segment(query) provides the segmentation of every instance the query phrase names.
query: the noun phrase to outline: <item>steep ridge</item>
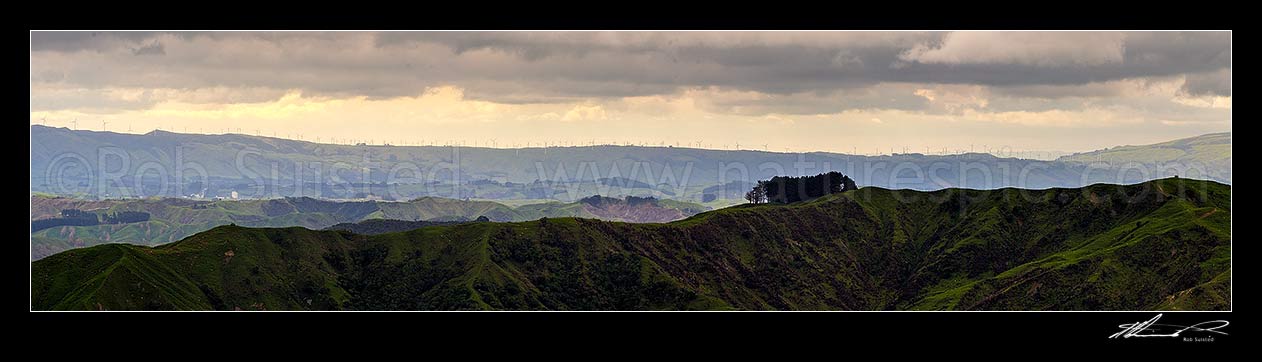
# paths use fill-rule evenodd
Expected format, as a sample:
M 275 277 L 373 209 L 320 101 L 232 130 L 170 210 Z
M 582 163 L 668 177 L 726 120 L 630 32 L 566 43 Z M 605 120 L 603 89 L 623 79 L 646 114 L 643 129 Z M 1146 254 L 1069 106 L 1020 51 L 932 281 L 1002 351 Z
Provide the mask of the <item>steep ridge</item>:
M 63 197 L 31 196 L 32 221 L 58 216 L 61 210 L 72 209 L 99 213 L 132 211 L 145 212 L 152 217 L 146 221 L 137 223 L 82 226 L 58 226 L 32 231 L 32 259 L 39 259 L 60 251 L 110 242 L 122 242 L 143 245 L 158 245 L 175 241 L 217 226 L 232 224 L 250 227 L 279 227 L 296 226 L 314 229 L 323 229 L 336 224 L 378 219 L 413 221 L 450 221 L 473 220 L 484 216 L 492 221 L 524 221 L 547 217 L 587 217 L 618 221 L 643 222 L 661 222 L 681 219 L 705 210 L 701 205 L 675 201 L 656 201 L 649 207 L 639 208 L 636 214 L 628 215 L 584 209 L 584 204 L 549 203 L 525 205 L 516 209 L 496 202 L 425 197 L 403 202 L 367 201 L 330 201 L 307 197 L 260 200 L 223 200 L 213 201 L 172 198 L 156 199 L 87 200 Z
M 491 220 L 483 216 L 471 221 L 416 221 L 385 219 L 374 219 L 366 220 L 355 223 L 340 223 L 329 227 L 324 230 L 343 230 L 362 235 L 373 235 L 408 231 L 424 227 L 446 225 L 453 225 L 468 222 L 487 222 Z

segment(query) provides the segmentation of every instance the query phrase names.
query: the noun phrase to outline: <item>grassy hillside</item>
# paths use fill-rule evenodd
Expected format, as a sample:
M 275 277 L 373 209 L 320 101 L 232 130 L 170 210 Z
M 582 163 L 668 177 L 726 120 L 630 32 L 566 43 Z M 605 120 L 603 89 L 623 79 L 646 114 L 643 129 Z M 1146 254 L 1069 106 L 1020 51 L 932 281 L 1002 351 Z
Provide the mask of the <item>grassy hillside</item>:
M 64 252 L 32 263 L 33 309 L 417 309 L 639 310 L 650 309 L 837 310 L 1063 310 L 1230 309 L 1230 186 L 1204 181 L 1165 179 L 1129 186 L 1095 185 L 1079 189 L 906 191 L 870 187 L 791 205 L 742 205 L 663 224 L 635 224 L 571 218 L 554 218 L 512 223 L 470 223 L 371 236 L 297 228 L 265 229 L 223 226 L 159 247 L 104 245 Z
M 452 225 L 467 222 L 487 222 L 490 220 L 484 217 L 480 217 L 473 221 L 415 221 L 388 219 L 374 219 L 366 220 L 355 223 L 339 223 L 324 230 L 344 230 L 355 234 L 366 235 L 375 235 L 389 233 L 408 231 L 424 227 L 447 225 Z
M 75 209 L 101 213 L 112 213 L 124 211 L 142 211 L 151 214 L 150 221 L 127 224 L 108 224 L 88 226 L 60 226 L 32 232 L 32 259 L 38 259 L 71 248 L 116 242 L 144 245 L 157 245 L 172 242 L 217 226 L 233 224 L 250 227 L 277 227 L 298 226 L 313 229 L 322 229 L 336 224 L 378 219 L 448 221 L 473 220 L 484 216 L 493 221 L 522 221 L 548 217 L 583 217 L 636 222 L 658 222 L 680 219 L 708 209 L 697 204 L 662 200 L 649 207 L 638 208 L 636 214 L 617 214 L 575 203 L 547 203 L 513 208 L 491 201 L 472 201 L 427 197 L 404 202 L 355 201 L 332 201 L 307 198 L 290 198 L 266 200 L 236 200 L 202 201 L 170 198 L 160 199 L 87 200 L 61 197 L 31 196 L 32 220 L 53 217 L 64 209 Z

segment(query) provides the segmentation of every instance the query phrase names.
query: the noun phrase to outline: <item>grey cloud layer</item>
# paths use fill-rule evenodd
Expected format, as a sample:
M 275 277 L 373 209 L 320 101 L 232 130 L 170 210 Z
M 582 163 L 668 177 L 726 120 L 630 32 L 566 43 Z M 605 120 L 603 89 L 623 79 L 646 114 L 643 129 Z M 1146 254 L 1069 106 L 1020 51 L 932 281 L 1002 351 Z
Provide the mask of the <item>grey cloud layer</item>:
M 1203 95 L 1207 94 L 1221 96 L 1231 96 L 1231 72 L 1230 68 L 1225 68 L 1220 70 L 1211 72 L 1188 74 L 1183 90 L 1189 94 L 1194 95 Z
M 49 87 L 98 89 L 120 87 L 159 88 L 192 90 L 217 87 L 296 89 L 313 95 L 386 97 L 414 96 L 431 86 L 455 85 L 466 89 L 466 97 L 511 103 L 672 94 L 683 89 L 713 87 L 778 95 L 775 102 L 753 102 L 743 107 L 716 101 L 714 106 L 738 113 L 761 112 L 802 113 L 853 108 L 925 109 L 924 99 L 904 93 L 889 96 L 873 86 L 883 83 L 940 84 L 970 84 L 999 87 L 1027 97 L 1058 98 L 1056 93 L 1110 95 L 1099 83 L 1123 79 L 1186 76 L 1184 92 L 1194 95 L 1230 95 L 1230 34 L 1221 32 L 1081 33 L 768 32 L 414 32 L 350 33 L 290 32 L 142 33 L 36 32 L 31 35 L 32 108 L 76 107 L 76 99 L 50 99 L 62 94 L 37 91 Z M 145 107 L 149 102 L 130 102 L 110 105 Z

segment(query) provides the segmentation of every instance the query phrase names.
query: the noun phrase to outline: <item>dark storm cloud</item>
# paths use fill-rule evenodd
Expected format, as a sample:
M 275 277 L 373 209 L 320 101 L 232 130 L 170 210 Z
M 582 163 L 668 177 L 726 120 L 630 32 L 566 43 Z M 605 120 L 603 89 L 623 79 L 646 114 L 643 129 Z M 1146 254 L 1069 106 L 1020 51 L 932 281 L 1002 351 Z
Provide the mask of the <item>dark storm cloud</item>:
M 1228 68 L 1221 70 L 1212 72 L 1188 74 L 1182 90 L 1188 94 L 1193 95 L 1202 95 L 1231 96 L 1231 70 Z
M 250 33 L 32 32 L 32 82 L 56 82 L 88 88 L 125 87 L 199 88 L 208 87 L 254 87 L 301 90 L 304 94 L 380 98 L 419 95 L 426 87 L 452 85 L 464 88 L 466 97 L 508 103 L 526 103 L 668 94 L 691 88 L 709 87 L 783 95 L 811 94 L 816 98 L 783 99 L 764 108 L 804 114 L 819 109 L 883 107 L 923 108 L 923 101 L 912 98 L 870 97 L 831 98 L 822 96 L 891 82 L 923 84 L 969 84 L 1002 87 L 1034 97 L 1059 92 L 1108 96 L 1111 90 L 1091 85 L 1115 80 L 1186 75 L 1188 94 L 1230 94 L 1230 33 L 1176 32 L 1109 34 L 1041 33 L 973 40 L 944 33 L 888 32 L 388 32 L 381 33 L 309 32 Z M 968 46 L 979 43 L 992 44 L 999 50 L 977 58 Z M 1046 46 L 1021 47 L 1047 39 Z
M 128 49 L 134 49 L 143 47 L 145 43 L 161 35 L 166 35 L 181 38 L 189 38 L 203 33 L 185 32 L 97 32 L 75 31 L 36 31 L 31 33 L 31 51 L 51 51 L 66 52 L 89 51 L 107 51 L 121 48 Z
M 444 44 L 458 54 L 483 48 L 516 55 L 528 62 L 560 61 L 564 59 L 586 57 L 593 53 L 640 55 L 650 54 L 664 74 L 671 74 L 683 85 L 696 86 L 719 85 L 773 92 L 792 92 L 885 81 L 998 85 L 1071 85 L 1139 77 L 1164 76 L 1221 69 L 1230 66 L 1230 38 L 1227 32 L 1184 32 L 1124 33 L 1125 39 L 1118 44 L 1076 44 L 1082 46 L 1116 47 L 1122 58 L 1120 62 L 1089 65 L 1043 66 L 1016 63 L 938 64 L 906 61 L 899 56 L 918 45 L 933 47 L 943 45 L 942 34 L 907 35 L 886 41 L 828 41 L 829 37 L 877 37 L 872 33 L 834 33 L 824 32 L 790 33 L 776 39 L 765 39 L 736 32 L 724 39 L 711 33 L 461 33 L 444 32 L 440 33 L 389 33 L 378 36 L 378 44 L 384 46 L 430 42 Z M 687 71 L 689 67 L 702 64 L 716 65 L 727 71 L 721 76 Z M 613 77 L 632 74 L 611 69 L 601 75 Z M 1075 33 L 1039 33 L 1041 37 L 1066 37 Z

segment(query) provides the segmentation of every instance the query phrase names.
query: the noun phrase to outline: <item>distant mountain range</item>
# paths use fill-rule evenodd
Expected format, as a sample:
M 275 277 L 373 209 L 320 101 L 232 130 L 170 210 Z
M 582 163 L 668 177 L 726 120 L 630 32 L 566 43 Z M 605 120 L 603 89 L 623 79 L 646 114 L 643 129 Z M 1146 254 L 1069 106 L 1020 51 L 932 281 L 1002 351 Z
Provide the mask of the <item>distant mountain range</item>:
M 1120 146 L 1107 149 L 1063 156 L 1057 159 L 1063 162 L 1087 163 L 1100 162 L 1114 164 L 1134 163 L 1148 165 L 1179 164 L 1203 166 L 1203 170 L 1196 170 L 1199 174 L 1209 176 L 1203 177 L 1231 184 L 1232 137 L 1230 132 L 1210 134 L 1155 144 L 1138 146 Z
M 530 310 L 1096 310 L 1230 310 L 1231 187 L 1217 182 L 1171 178 L 1124 186 L 1099 184 L 1083 188 L 913 191 L 867 187 L 789 205 L 749 204 L 702 213 L 670 224 L 632 224 L 566 217 L 513 223 L 479 222 L 424 227 L 410 231 L 367 236 L 344 231 L 221 226 L 160 247 L 108 244 L 66 251 L 31 263 L 33 310 L 452 310 L 475 309 Z
M 548 199 L 570 202 L 595 194 L 610 196 L 644 196 L 706 203 L 714 208 L 738 203 L 748 184 L 771 177 L 811 175 L 833 170 L 849 175 L 860 185 L 897 189 L 934 190 L 953 187 L 982 189 L 1076 187 L 1097 183 L 1136 183 L 1174 175 L 1230 183 L 1230 134 L 1217 134 L 1151 146 L 1172 157 L 1151 157 L 1150 152 L 1120 148 L 1048 161 L 998 157 L 988 154 L 926 155 L 914 153 L 877 156 L 864 156 L 822 152 L 784 153 L 749 150 L 712 150 L 680 147 L 592 146 L 507 149 L 468 147 L 335 145 L 237 134 L 199 135 L 155 131 L 143 135 L 74 130 L 33 125 L 31 129 L 31 191 L 85 197 L 154 196 L 226 196 L 235 191 L 246 198 L 300 197 L 401 200 L 425 196 L 505 200 Z M 1105 163 L 1083 163 L 1088 159 Z
M 597 196 L 602 202 L 561 203 L 557 202 L 536 203 L 512 207 L 489 201 L 471 201 L 426 197 L 404 202 L 362 201 L 330 201 L 305 197 L 264 200 L 232 200 L 204 201 L 173 198 L 155 199 L 89 200 L 63 197 L 31 196 L 31 220 L 45 220 L 59 217 L 62 210 L 77 210 L 101 215 L 131 211 L 148 214 L 147 219 L 139 222 L 78 226 L 74 225 L 55 226 L 33 232 L 31 236 L 32 259 L 38 259 L 68 249 L 106 243 L 127 243 L 143 245 L 157 245 L 175 241 L 218 226 L 231 224 L 254 227 L 286 227 L 293 226 L 321 229 L 338 224 L 377 219 L 388 219 L 408 221 L 467 221 L 485 217 L 492 221 L 525 221 L 548 217 L 578 217 L 629 222 L 663 222 L 681 219 L 709 209 L 701 205 L 671 200 L 639 199 L 631 206 L 624 200 Z

